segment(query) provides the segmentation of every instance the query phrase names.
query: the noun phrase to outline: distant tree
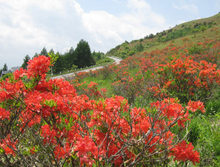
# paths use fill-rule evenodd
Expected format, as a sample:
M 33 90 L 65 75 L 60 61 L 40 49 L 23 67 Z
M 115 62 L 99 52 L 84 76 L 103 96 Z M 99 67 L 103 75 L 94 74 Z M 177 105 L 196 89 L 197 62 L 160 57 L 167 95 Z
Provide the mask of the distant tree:
M 92 56 L 96 62 L 97 61 L 100 60 L 103 56 L 104 58 L 104 53 L 100 52 L 97 52 L 93 51 L 92 54 Z
M 72 69 L 72 65 L 74 65 L 74 62 L 75 64 L 77 58 L 75 54 L 75 52 L 72 46 L 69 51 L 64 54 L 65 63 L 67 63 L 65 65 L 66 69 Z
M 43 55 L 48 56 L 48 53 L 45 47 L 41 50 L 40 55 Z
M 37 53 L 35 53 L 33 57 L 38 57 L 39 54 Z
M 91 52 L 88 42 L 84 41 L 85 40 L 80 40 L 80 42 L 78 43 L 76 48 L 75 51 L 77 59 L 76 60 L 76 64 L 79 68 L 88 66 L 93 65 L 95 64 L 95 60 L 93 58 L 91 54 Z
M 29 55 L 26 55 L 24 59 L 24 61 L 21 67 L 24 69 L 27 69 L 27 65 L 29 64 L 27 64 L 30 59 Z
M 76 61 L 77 57 L 76 56 L 75 51 L 73 47 L 71 47 L 69 51 L 69 57 L 71 64 L 71 68 L 72 66 L 73 65 L 74 65 Z
M 64 70 L 65 68 L 64 67 L 65 65 L 64 56 L 62 56 L 58 51 L 56 54 L 58 57 L 53 67 L 53 71 L 54 73 L 58 73 Z
M 49 53 L 48 51 L 48 55 L 51 54 L 55 54 L 53 49 L 50 49 Z
M 8 71 L 8 69 L 7 64 L 4 64 L 2 71 Z
M 147 37 L 150 39 L 154 38 L 154 36 L 155 35 L 151 34 Z

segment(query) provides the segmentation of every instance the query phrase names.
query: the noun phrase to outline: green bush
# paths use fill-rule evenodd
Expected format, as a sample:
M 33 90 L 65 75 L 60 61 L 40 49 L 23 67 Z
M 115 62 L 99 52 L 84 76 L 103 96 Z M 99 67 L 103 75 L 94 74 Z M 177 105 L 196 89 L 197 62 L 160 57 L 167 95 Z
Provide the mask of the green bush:
M 12 73 L 8 73 L 4 75 L 3 75 L 1 79 L 0 77 L 0 81 L 3 80 L 7 79 L 5 78 L 10 78 L 12 75 Z
M 213 90 L 214 94 L 213 97 L 206 102 L 206 114 L 209 115 L 214 115 L 218 113 L 220 113 L 220 88 L 218 89 L 214 91 Z
M 191 141 L 196 148 L 200 153 L 200 158 L 201 156 L 200 162 L 200 166 L 220 166 L 219 160 L 220 158 L 220 134 L 219 121 L 220 115 L 216 114 L 215 116 L 209 117 L 202 115 L 196 117 L 192 119 L 189 128 L 188 140 Z
M 202 46 L 195 45 L 189 49 L 189 54 L 198 54 L 202 53 L 203 49 Z

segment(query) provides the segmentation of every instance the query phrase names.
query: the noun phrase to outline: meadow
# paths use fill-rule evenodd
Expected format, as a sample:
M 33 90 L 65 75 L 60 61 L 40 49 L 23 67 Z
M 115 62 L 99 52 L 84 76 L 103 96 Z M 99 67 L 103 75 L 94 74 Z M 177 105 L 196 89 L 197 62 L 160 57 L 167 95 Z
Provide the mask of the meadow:
M 21 69 L 14 72 L 12 76 L 0 82 L 0 122 L 1 126 L 0 135 L 0 166 L 127 166 L 220 166 L 220 131 L 219 127 L 220 109 L 220 57 L 219 14 L 210 20 L 192 22 L 177 27 L 165 35 L 147 36 L 146 41 L 140 40 L 120 45 L 107 54 L 124 58 L 119 65 L 112 64 L 102 69 L 86 73 L 78 73 L 76 77 L 67 81 L 62 79 L 51 79 L 46 77 L 51 65 L 50 57 L 41 55 L 29 61 L 27 70 Z M 195 33 L 188 25 L 198 29 Z M 137 48 L 135 42 L 139 43 Z

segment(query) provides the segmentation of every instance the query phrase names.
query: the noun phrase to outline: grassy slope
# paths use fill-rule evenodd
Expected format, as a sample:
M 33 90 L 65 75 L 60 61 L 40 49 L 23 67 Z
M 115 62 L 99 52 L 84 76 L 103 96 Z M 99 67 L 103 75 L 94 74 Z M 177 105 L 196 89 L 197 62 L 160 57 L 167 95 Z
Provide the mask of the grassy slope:
M 192 21 L 178 25 L 173 28 L 172 27 L 173 31 L 182 29 L 184 27 L 192 27 L 196 24 L 198 23 L 211 22 L 216 24 L 214 25 L 213 25 L 209 28 L 203 31 L 195 33 L 190 33 L 184 36 L 171 40 L 164 42 L 159 42 L 158 40 L 158 36 L 156 36 L 152 39 L 142 39 L 133 41 L 129 43 L 124 43 L 110 50 L 107 54 L 107 56 L 113 56 L 125 58 L 128 57 L 128 53 L 132 51 L 137 45 L 141 43 L 144 47 L 144 50 L 141 52 L 134 51 L 134 55 L 139 55 L 141 56 L 146 55 L 151 52 L 157 50 L 161 50 L 165 48 L 169 45 L 172 44 L 176 46 L 177 47 L 179 47 L 183 45 L 187 45 L 191 47 L 194 44 L 203 41 L 207 40 L 205 39 L 220 41 L 220 14 L 216 15 L 208 18 Z M 112 90 L 111 85 L 113 81 L 115 76 L 111 74 L 112 75 L 108 76 L 107 80 L 101 76 L 96 77 L 92 76 L 88 76 L 82 80 L 88 83 L 92 81 L 98 83 L 98 88 L 107 88 L 108 92 L 112 92 Z M 134 73 L 135 69 L 132 69 L 127 72 L 131 73 Z M 127 54 L 124 56 L 122 56 L 122 53 Z M 112 93 L 108 93 L 109 95 Z M 169 31 L 168 29 L 167 32 Z
M 198 23 L 210 22 L 215 23 L 210 27 L 205 29 L 194 33 L 190 32 L 180 37 L 170 40 L 164 42 L 158 41 L 159 37 L 158 35 L 151 39 L 142 39 L 130 42 L 131 43 L 126 42 L 109 51 L 107 55 L 119 56 L 125 58 L 129 56 L 128 54 L 133 52 L 133 54 L 141 57 L 145 57 L 153 51 L 157 50 L 161 51 L 162 50 L 171 44 L 177 47 L 185 46 L 184 49 L 187 48 L 188 49 L 199 42 L 203 42 L 207 40 L 214 40 L 215 43 L 220 41 L 220 13 L 212 17 L 198 20 L 197 20 L 181 24 L 174 27 L 172 31 L 180 30 L 186 27 L 193 27 Z M 201 163 L 197 166 L 218 166 L 220 161 L 220 141 L 219 124 L 220 116 L 219 112 L 220 108 L 220 104 L 219 101 L 220 97 L 219 93 L 220 93 L 219 87 L 215 94 L 216 98 L 208 102 L 206 108 L 206 109 L 213 114 L 200 115 L 194 116 L 191 121 L 189 129 L 192 141 L 195 147 L 200 153 L 201 159 Z M 80 83 L 85 82 L 88 84 L 92 81 L 98 83 L 98 89 L 105 88 L 107 89 L 107 96 L 111 96 L 114 94 L 112 89 L 112 84 L 115 80 L 116 74 L 114 73 L 108 73 L 108 77 L 103 77 L 104 75 L 102 71 L 99 75 L 87 75 L 86 77 L 79 80 Z M 128 73 L 134 77 L 138 70 L 138 68 L 134 66 L 134 67 L 127 69 Z M 136 45 L 142 44 L 144 48 L 142 52 L 136 51 Z M 172 54 L 168 50 L 166 55 Z M 220 62 L 218 58 L 216 63 Z M 168 34 L 169 29 L 165 32 Z M 160 57 L 156 58 L 160 60 Z M 217 55 L 219 56 L 219 51 Z M 163 36 L 165 37 L 169 35 Z
M 147 51 L 149 52 L 156 49 L 161 49 L 165 47 L 171 42 L 175 43 L 177 45 L 182 45 L 183 43 L 182 39 L 184 38 L 188 38 L 195 42 L 200 42 L 203 38 L 208 37 L 212 39 L 218 38 L 216 39 L 220 40 L 220 36 L 218 33 L 220 32 L 216 32 L 212 30 L 218 28 L 220 28 L 220 14 L 217 14 L 217 15 L 207 18 L 192 21 L 188 22 L 178 25 L 173 28 L 172 27 L 172 32 L 170 32 L 170 29 L 165 31 L 166 35 L 161 36 L 165 38 L 172 33 L 174 33 L 181 30 L 184 30 L 184 28 L 189 28 L 190 30 L 185 34 L 181 37 L 177 37 L 176 39 L 169 40 L 165 42 L 163 42 L 159 41 L 160 36 L 159 34 L 161 33 L 157 33 L 152 39 L 147 38 L 131 41 L 130 43 L 126 42 L 110 50 L 107 54 L 108 55 L 116 56 L 120 57 L 125 58 L 134 54 L 140 54 L 139 50 L 138 52 L 137 50 L 137 46 L 141 44 L 143 47 L 143 51 Z M 212 23 L 211 27 L 209 29 L 208 25 L 207 25 L 203 31 L 201 27 L 200 28 L 201 30 L 197 32 L 191 32 L 197 29 L 193 27 L 197 24 L 203 24 L 204 22 L 208 23 Z

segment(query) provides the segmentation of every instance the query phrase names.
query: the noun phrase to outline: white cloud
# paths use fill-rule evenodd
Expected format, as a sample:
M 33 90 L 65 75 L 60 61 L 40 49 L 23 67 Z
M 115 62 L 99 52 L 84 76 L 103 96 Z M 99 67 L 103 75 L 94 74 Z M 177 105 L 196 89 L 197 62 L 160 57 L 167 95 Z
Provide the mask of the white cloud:
M 9 1 L 9 3 L 4 6 L 0 3 L 1 14 L 0 27 L 0 38 L 3 43 L 7 41 L 8 40 L 13 39 L 13 44 L 19 43 L 30 44 L 30 42 L 36 43 L 41 42 L 48 42 L 46 36 L 47 38 L 47 32 L 46 32 L 41 29 L 37 29 L 37 28 L 33 26 L 32 19 L 24 10 L 22 10 L 27 4 L 22 1 L 21 0 L 21 4 L 17 3 L 17 1 L 15 0 L 16 1 L 11 0 L 13 1 Z
M 35 52 L 39 52 L 45 45 L 48 49 L 52 48 L 59 51 L 66 51 L 66 49 L 72 46 L 76 46 L 77 42 L 82 38 L 89 41 L 92 49 L 106 51 L 118 44 L 126 40 L 130 40 L 143 37 L 150 33 L 154 33 L 165 28 L 166 26 L 164 17 L 154 12 L 150 5 L 145 0 L 127 0 L 127 8 L 129 8 L 129 12 L 125 13 L 121 13 L 116 15 L 102 10 L 85 11 L 76 0 L 7 0 L 9 1 L 1 0 L 0 1 L 0 69 L 5 62 L 10 66 L 21 65 L 22 61 L 26 54 L 32 56 Z
M 118 42 L 123 42 L 124 39 L 125 41 L 125 37 L 126 35 L 128 39 L 140 38 L 150 33 L 155 32 L 162 27 L 165 27 L 165 19 L 161 16 L 152 11 L 150 5 L 143 0 L 128 0 L 128 1 L 127 5 L 131 12 L 129 13 L 122 14 L 118 16 L 108 13 L 104 11 L 91 11 L 87 13 L 85 12 L 81 9 L 80 11 L 84 25 L 89 31 L 90 32 L 97 37 L 100 37 L 107 40 L 110 39 L 114 40 Z
M 151 8 L 149 4 L 143 0 L 128 0 L 128 7 L 132 9 L 143 10 L 151 10 Z
M 182 10 L 195 14 L 198 14 L 199 12 L 198 7 L 196 5 L 192 4 L 177 4 L 179 5 L 175 4 L 172 4 L 172 5 L 175 9 Z
M 151 7 L 146 1 L 142 0 L 128 0 L 128 6 L 133 12 L 128 15 L 135 16 L 135 19 L 140 21 L 146 25 L 144 26 L 150 27 L 151 24 L 158 26 L 159 25 L 164 25 L 165 23 L 165 18 L 161 15 L 158 14 L 153 11 Z

